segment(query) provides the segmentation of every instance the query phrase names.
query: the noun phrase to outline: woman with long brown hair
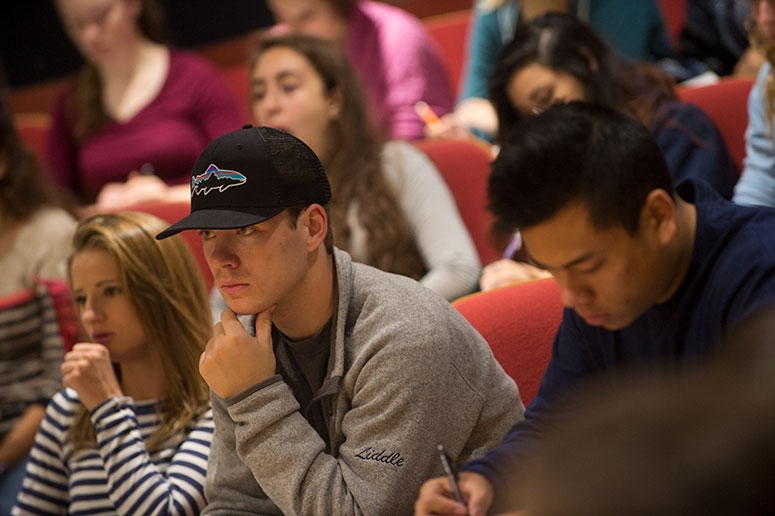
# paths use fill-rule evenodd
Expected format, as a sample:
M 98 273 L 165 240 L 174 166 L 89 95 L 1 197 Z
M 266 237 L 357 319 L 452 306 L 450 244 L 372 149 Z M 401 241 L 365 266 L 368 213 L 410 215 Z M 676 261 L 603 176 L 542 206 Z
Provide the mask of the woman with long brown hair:
M 452 300 L 475 289 L 480 266 L 476 251 L 458 212 L 453 198 L 438 171 L 425 155 L 409 143 L 396 141 L 380 142 L 370 124 L 360 84 L 344 54 L 332 44 L 307 36 L 287 34 L 265 39 L 253 64 L 251 78 L 251 102 L 254 121 L 258 124 L 282 129 L 298 137 L 313 149 L 321 159 L 332 187 L 332 222 L 335 244 L 350 253 L 354 259 L 381 269 L 415 278 L 446 298 Z

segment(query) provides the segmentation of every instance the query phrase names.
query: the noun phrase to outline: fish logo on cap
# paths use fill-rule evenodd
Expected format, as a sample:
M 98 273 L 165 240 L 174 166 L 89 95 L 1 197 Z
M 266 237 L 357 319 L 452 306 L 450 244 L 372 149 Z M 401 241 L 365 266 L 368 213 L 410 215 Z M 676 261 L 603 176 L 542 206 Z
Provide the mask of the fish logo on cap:
M 244 175 L 236 171 L 230 170 L 223 170 L 219 168 L 214 164 L 210 164 L 204 173 L 192 177 L 191 189 L 192 195 L 207 195 L 213 190 L 217 190 L 222 193 L 225 190 L 231 187 L 240 186 L 246 183 L 247 179 Z

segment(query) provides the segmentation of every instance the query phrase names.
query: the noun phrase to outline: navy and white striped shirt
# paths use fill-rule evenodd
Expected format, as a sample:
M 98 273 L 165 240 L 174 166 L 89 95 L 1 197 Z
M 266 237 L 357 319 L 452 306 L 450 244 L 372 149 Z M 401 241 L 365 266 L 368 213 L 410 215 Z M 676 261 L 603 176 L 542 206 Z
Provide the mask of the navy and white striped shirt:
M 96 430 L 98 448 L 75 451 L 68 435 L 80 402 L 74 389 L 66 389 L 55 395 L 46 410 L 46 416 L 35 439 L 22 489 L 13 512 L 15 516 L 34 515 L 198 515 L 205 505 L 203 490 L 208 457 L 214 429 L 212 412 L 209 408 L 198 418 L 167 439 L 161 449 L 149 454 L 145 444 L 150 435 L 160 426 L 154 400 L 135 402 L 130 398 L 111 398 L 93 410 L 91 418 Z

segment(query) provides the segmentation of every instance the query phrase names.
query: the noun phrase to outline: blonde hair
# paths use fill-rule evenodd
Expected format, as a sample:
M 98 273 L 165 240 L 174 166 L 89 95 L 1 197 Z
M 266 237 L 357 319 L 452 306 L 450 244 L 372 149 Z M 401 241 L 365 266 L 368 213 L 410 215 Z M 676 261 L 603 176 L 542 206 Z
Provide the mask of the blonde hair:
M 118 214 L 102 214 L 93 216 L 81 222 L 75 230 L 70 265 L 77 254 L 86 250 L 103 250 L 115 258 L 124 290 L 140 322 L 149 347 L 158 352 L 165 373 L 163 398 L 159 400 L 157 408 L 163 424 L 151 436 L 147 445 L 149 450 L 155 449 L 168 437 L 195 418 L 207 406 L 209 391 L 198 370 L 199 358 L 211 333 L 212 324 L 207 290 L 197 263 L 181 236 L 156 241 L 155 235 L 167 227 L 167 223 L 147 213 L 127 212 Z M 69 435 L 77 449 L 96 447 L 96 434 L 87 409 L 81 404 Z M 120 380 L 120 365 L 116 372 Z

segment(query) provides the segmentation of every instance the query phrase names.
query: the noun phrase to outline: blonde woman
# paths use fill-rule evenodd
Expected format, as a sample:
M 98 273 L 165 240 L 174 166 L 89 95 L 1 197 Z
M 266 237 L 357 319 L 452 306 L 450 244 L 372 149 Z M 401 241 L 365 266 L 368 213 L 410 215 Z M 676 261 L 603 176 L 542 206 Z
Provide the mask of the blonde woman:
M 79 224 L 74 235 L 68 275 L 78 316 L 90 341 L 78 343 L 65 356 L 62 372 L 65 389 L 52 398 L 34 445 L 14 515 L 41 514 L 104 515 L 198 514 L 205 505 L 203 487 L 213 426 L 207 387 L 198 372 L 199 357 L 210 335 L 211 325 L 206 289 L 195 261 L 183 240 L 176 238 L 160 241 L 153 237 L 168 224 L 142 212 L 93 216 Z

